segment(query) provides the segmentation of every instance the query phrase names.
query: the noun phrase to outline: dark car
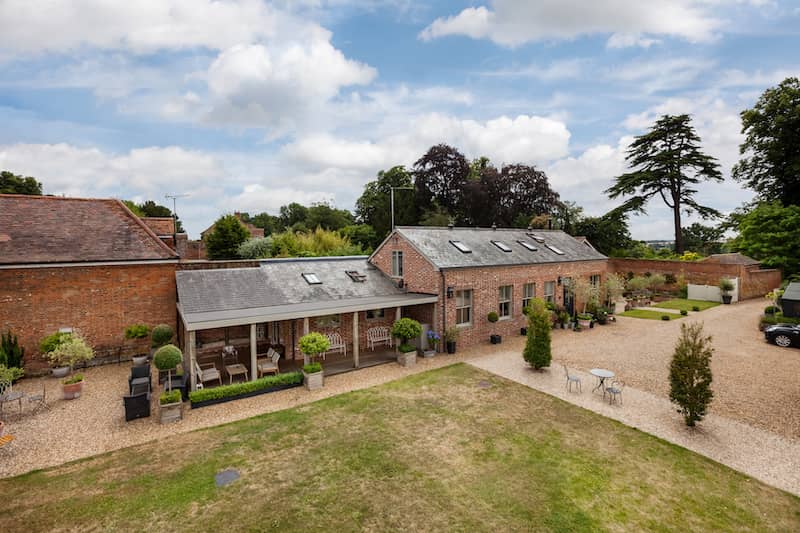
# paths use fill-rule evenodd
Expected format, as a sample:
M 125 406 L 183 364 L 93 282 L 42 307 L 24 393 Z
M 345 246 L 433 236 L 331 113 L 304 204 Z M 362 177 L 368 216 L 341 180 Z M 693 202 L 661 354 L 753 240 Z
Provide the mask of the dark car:
M 764 331 L 767 341 L 774 343 L 779 346 L 784 347 L 795 346 L 800 347 L 800 325 L 786 324 L 779 324 L 767 327 Z

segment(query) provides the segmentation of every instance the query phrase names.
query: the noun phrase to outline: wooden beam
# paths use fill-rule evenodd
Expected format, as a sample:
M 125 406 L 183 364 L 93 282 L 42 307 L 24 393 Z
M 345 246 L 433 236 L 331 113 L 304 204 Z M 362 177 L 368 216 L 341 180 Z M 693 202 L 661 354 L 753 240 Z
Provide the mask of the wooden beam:
M 196 364 L 195 366 L 196 354 L 195 355 L 196 347 L 196 331 L 189 331 L 187 340 L 189 357 L 190 375 L 190 381 L 191 391 L 196 390 L 197 380 L 197 376 L 195 372 Z
M 353 351 L 354 367 L 357 368 L 359 367 L 359 347 L 360 343 L 359 334 L 359 313 L 354 311 L 353 316 Z
M 250 325 L 250 346 L 251 364 L 250 375 L 251 381 L 255 381 L 257 378 L 257 326 L 255 323 Z

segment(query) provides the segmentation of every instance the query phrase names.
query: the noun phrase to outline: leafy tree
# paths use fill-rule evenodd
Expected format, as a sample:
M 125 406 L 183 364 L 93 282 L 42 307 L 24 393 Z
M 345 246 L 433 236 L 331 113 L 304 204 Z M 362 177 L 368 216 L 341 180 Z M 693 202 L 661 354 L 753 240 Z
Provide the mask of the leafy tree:
M 444 227 L 454 222 L 454 219 L 445 210 L 434 203 L 433 207 L 429 210 L 424 211 L 421 216 L 419 221 L 419 225 L 424 226 L 433 226 Z
M 123 203 L 136 215 L 140 217 L 172 217 L 173 215 L 172 211 L 168 208 L 162 205 L 156 204 L 153 200 L 148 200 L 140 204 L 136 204 L 129 200 L 123 200 Z M 184 231 L 180 218 L 176 216 L 176 227 L 178 234 Z
M 261 259 L 271 257 L 273 246 L 272 238 L 268 237 L 261 238 L 252 238 L 247 240 L 240 245 L 237 252 L 238 256 L 243 259 Z
M 300 349 L 304 356 L 304 364 L 308 365 L 313 358 L 326 351 L 330 348 L 330 342 L 328 337 L 318 332 L 310 332 L 300 338 L 298 344 Z
M 561 202 L 556 201 L 553 205 L 552 212 L 553 227 L 564 231 L 569 234 L 576 235 L 576 229 L 575 225 L 584 218 L 583 213 L 583 208 L 576 203 L 571 201 Z
M 455 148 L 445 144 L 440 144 L 430 148 L 421 158 L 414 163 L 414 173 L 417 207 L 422 210 L 430 210 L 437 204 L 458 221 L 462 221 L 464 214 L 464 191 L 470 172 L 470 166 L 466 158 Z
M 740 152 L 743 157 L 732 171 L 732 177 L 756 191 L 762 201 L 780 201 L 784 206 L 793 205 L 800 205 L 800 79 L 794 77 L 786 79 L 777 86 L 766 90 L 752 109 L 741 112 L 742 132 L 746 136 L 744 141 L 740 146 Z
M 308 208 L 298 203 L 294 202 L 287 205 L 281 206 L 279 218 L 281 223 L 284 228 L 290 228 L 296 224 L 305 222 L 308 217 Z
M 369 245 L 374 247 L 389 234 L 391 227 L 391 210 L 390 193 L 392 187 L 413 187 L 412 175 L 402 166 L 396 166 L 386 171 L 379 171 L 376 180 L 366 183 L 363 194 L 357 199 L 355 213 L 358 220 L 373 227 L 376 235 L 375 241 Z M 395 225 L 414 225 L 418 222 L 416 206 L 414 200 L 414 190 L 395 190 Z
M 551 332 L 552 328 L 551 315 L 549 310 L 547 310 L 545 302 L 539 298 L 534 298 L 531 302 L 528 315 L 528 323 L 526 344 L 523 353 L 524 360 L 530 364 L 535 369 L 539 369 L 550 366 L 552 358 L 551 351 Z
M 800 205 L 784 207 L 778 202 L 761 204 L 740 219 L 738 236 L 730 243 L 733 249 L 759 260 L 765 266 L 782 269 L 785 276 L 800 272 L 800 217 Z
M 681 324 L 681 335 L 676 345 L 673 357 L 670 366 L 670 400 L 679 406 L 678 410 L 684 417 L 687 426 L 694 426 L 696 422 L 702 420 L 713 397 L 713 392 L 710 387 L 712 382 L 712 374 L 710 366 L 713 349 L 710 345 L 712 338 L 704 335 L 702 323 Z
M 249 231 L 244 227 L 236 216 L 229 214 L 221 217 L 215 222 L 213 230 L 205 236 L 205 241 L 208 257 L 211 259 L 234 259 L 238 258 L 238 247 L 250 237 Z
M 183 358 L 181 350 L 176 346 L 172 344 L 169 344 L 162 346 L 155 351 L 153 358 L 155 366 L 161 371 L 165 371 L 168 373 L 167 382 L 167 388 L 170 392 L 172 388 L 171 372 L 182 362 Z
M 340 230 L 340 234 L 344 237 L 348 238 L 353 244 L 357 245 L 369 253 L 380 243 L 373 227 L 368 224 L 353 224 L 345 227 Z
M 33 177 L 24 177 L 8 171 L 2 171 L 0 174 L 0 194 L 12 194 L 39 195 L 43 194 L 42 184 Z
M 696 252 L 705 256 L 722 252 L 722 245 L 725 231 L 719 227 L 708 226 L 698 223 L 693 223 L 689 227 L 682 230 L 685 250 Z
M 278 232 L 283 230 L 279 217 L 273 216 L 266 212 L 262 212 L 252 216 L 247 213 L 239 213 L 243 221 L 249 223 L 258 228 L 264 229 L 265 236 Z
M 316 203 L 307 209 L 307 217 L 304 222 L 307 228 L 315 228 L 319 227 L 329 230 L 338 230 L 353 223 L 354 218 L 351 212 L 345 209 L 337 209 L 326 203 Z
M 626 213 L 616 210 L 599 217 L 589 217 L 581 218 L 574 223 L 573 234 L 583 236 L 601 253 L 608 255 L 612 255 L 622 250 L 626 250 L 633 245 L 628 226 Z
M 139 217 L 144 217 L 145 215 L 143 211 L 139 207 L 136 203 L 130 200 L 122 200 L 123 204 L 135 215 Z
M 665 115 L 658 120 L 649 132 L 636 138 L 627 151 L 626 160 L 633 171 L 617 177 L 614 185 L 605 191 L 613 199 L 623 196 L 630 196 L 619 209 L 627 211 L 645 212 L 644 205 L 658 194 L 673 211 L 675 238 L 675 251 L 679 254 L 684 252 L 681 221 L 681 211 L 695 211 L 704 218 L 721 216 L 719 212 L 712 208 L 698 204 L 693 197 L 697 191 L 692 187 L 704 180 L 723 182 L 716 159 L 703 153 L 700 148 L 701 140 L 691 125 L 689 114 L 674 116 Z

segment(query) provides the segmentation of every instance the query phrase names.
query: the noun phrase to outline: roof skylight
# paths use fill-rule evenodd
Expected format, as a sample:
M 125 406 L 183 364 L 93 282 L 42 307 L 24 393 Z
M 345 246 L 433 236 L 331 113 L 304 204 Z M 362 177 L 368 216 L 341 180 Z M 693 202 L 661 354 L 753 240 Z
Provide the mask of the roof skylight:
M 451 240 L 450 243 L 457 248 L 460 252 L 465 253 L 471 253 L 472 251 L 467 245 L 460 241 L 455 240 Z
M 363 282 L 366 280 L 367 276 L 364 274 L 359 273 L 357 270 L 349 270 L 344 272 L 355 282 Z
M 516 241 L 525 248 L 530 251 L 538 251 L 538 248 L 531 243 L 530 242 L 519 240 L 521 241 Z
M 555 253 L 559 255 L 565 255 L 565 254 L 562 250 L 552 245 L 548 244 L 545 246 Z
M 537 234 L 529 233 L 527 235 L 534 240 L 540 243 L 544 243 L 546 239 L 542 236 Z
M 512 249 L 509 247 L 504 243 L 500 241 L 492 240 L 491 243 L 504 252 L 512 252 Z
M 309 285 L 322 284 L 321 280 L 318 277 L 315 273 L 302 273 L 302 276 Z

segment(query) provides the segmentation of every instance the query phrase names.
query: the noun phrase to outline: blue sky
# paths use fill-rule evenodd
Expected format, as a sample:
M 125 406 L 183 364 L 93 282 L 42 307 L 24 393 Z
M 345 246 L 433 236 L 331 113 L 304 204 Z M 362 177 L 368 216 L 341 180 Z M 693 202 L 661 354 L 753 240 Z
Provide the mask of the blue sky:
M 601 214 L 615 205 L 601 193 L 624 168 L 624 147 L 663 113 L 690 113 L 707 151 L 719 159 L 726 177 L 737 159 L 741 125 L 738 116 L 766 88 L 800 72 L 800 3 L 786 0 L 492 0 L 472 2 L 439 2 L 372 0 L 142 0 L 138 2 L 79 0 L 50 2 L 47 9 L 25 0 L 4 0 L 0 10 L 0 168 L 40 178 L 48 193 L 163 201 L 166 193 L 188 193 L 177 209 L 193 237 L 222 213 L 238 210 L 276 213 L 282 203 L 328 201 L 349 209 L 375 172 L 399 164 L 411 165 L 430 145 L 447 141 L 471 157 L 488 156 L 496 163 L 526 162 L 544 169 L 563 199 L 577 201 L 590 214 Z M 671 217 L 666 207 L 653 202 L 647 215 L 631 219 L 632 234 L 641 239 L 671 238 Z M 752 195 L 728 181 L 700 188 L 700 200 L 727 213 Z

